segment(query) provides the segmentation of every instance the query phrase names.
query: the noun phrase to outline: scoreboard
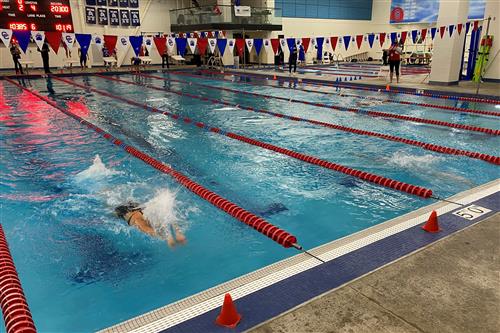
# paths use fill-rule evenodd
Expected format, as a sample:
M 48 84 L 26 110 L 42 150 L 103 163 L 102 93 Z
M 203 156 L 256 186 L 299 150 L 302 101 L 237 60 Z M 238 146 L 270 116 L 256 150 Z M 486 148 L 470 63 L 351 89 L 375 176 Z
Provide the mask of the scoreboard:
M 73 32 L 73 25 L 69 0 L 0 0 L 0 29 L 24 30 L 39 31 L 52 31 Z

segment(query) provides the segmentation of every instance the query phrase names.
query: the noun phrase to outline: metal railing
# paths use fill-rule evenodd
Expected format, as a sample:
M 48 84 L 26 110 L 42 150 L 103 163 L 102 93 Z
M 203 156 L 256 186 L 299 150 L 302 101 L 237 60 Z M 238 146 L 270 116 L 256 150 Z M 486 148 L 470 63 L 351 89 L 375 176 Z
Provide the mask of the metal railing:
M 261 25 L 282 25 L 281 9 L 268 7 L 251 7 L 251 16 L 235 16 L 234 6 L 230 5 L 217 5 L 215 6 L 205 6 L 176 9 L 170 10 L 170 19 L 171 25 L 183 25 L 218 24 L 238 24 Z

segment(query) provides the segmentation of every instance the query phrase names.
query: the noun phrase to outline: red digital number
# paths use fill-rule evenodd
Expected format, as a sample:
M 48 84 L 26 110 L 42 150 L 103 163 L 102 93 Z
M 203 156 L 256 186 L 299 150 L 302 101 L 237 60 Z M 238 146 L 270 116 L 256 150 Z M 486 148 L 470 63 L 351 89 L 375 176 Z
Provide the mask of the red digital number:
M 28 26 L 27 23 L 13 22 L 11 23 L 9 23 L 9 29 L 14 30 L 28 30 Z
M 37 27 L 36 24 L 32 23 L 30 25 L 30 30 L 35 31 L 37 31 Z
M 18 10 L 24 12 L 25 10 L 24 0 L 17 0 Z
M 71 11 L 70 10 L 69 6 L 65 5 L 51 5 L 50 7 L 50 11 L 53 13 L 63 14 L 67 14 Z
M 33 12 L 37 12 L 37 6 L 33 4 L 32 5 L 31 3 L 30 8 Z

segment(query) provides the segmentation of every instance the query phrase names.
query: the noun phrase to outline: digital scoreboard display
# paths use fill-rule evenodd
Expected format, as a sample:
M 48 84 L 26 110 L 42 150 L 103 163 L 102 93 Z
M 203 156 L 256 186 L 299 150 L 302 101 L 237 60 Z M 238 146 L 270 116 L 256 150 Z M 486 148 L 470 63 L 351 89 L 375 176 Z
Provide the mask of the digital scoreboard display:
M 44 31 L 52 31 L 73 32 L 73 25 L 69 0 L 61 0 L 57 1 L 53 0 L 40 0 L 36 1 L 32 0 L 0 0 L 0 28 L 6 29 L 19 30 Z

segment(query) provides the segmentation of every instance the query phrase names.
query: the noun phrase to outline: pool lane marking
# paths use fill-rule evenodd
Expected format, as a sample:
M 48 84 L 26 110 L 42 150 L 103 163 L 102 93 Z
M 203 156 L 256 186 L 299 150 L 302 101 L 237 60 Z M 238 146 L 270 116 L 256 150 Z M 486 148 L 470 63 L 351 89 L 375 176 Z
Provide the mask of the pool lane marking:
M 469 97 L 454 95 L 449 95 L 433 93 L 421 92 L 421 93 L 409 91 L 394 89 L 394 87 L 389 91 L 385 90 L 382 86 L 379 88 L 369 87 L 344 83 L 336 82 L 329 83 L 323 82 L 313 82 L 316 80 L 312 79 L 304 78 L 303 80 L 307 81 L 308 84 L 316 86 L 340 87 L 357 90 L 374 91 L 388 93 L 408 94 L 409 95 L 424 96 L 432 98 L 456 100 L 489 104 L 500 104 L 500 99 L 489 99 L 485 98 Z M 223 75 L 227 75 L 227 73 L 237 76 L 248 76 L 260 78 L 261 80 L 268 79 L 271 77 L 267 74 L 249 73 L 244 73 L 236 72 L 229 70 Z M 289 79 L 286 77 L 279 77 L 284 80 Z M 224 74 L 218 73 L 220 75 Z
M 242 208 L 237 205 L 202 186 L 176 170 L 118 139 L 94 124 L 60 106 L 55 102 L 41 95 L 37 92 L 27 88 L 6 77 L 5 80 L 21 89 L 30 93 L 61 112 L 85 125 L 115 145 L 121 148 L 131 155 L 160 171 L 170 176 L 180 184 L 201 198 L 240 221 L 250 226 L 259 232 L 286 248 L 293 247 L 299 250 L 303 249 L 297 242 L 297 238 L 286 231 L 275 226 L 264 219 Z
M 336 93 L 298 88 L 286 87 L 280 86 L 268 85 L 265 87 L 269 87 L 290 90 L 296 90 L 327 95 L 345 97 L 352 97 L 365 100 L 368 99 L 391 103 L 409 105 L 440 109 L 454 113 L 458 112 L 461 113 L 467 113 L 490 116 L 496 116 L 500 117 L 500 112 L 490 111 L 486 110 L 470 109 L 458 107 L 415 102 L 394 100 L 390 99 L 377 98 L 374 96 L 364 96 L 339 92 Z M 229 81 L 222 78 L 217 78 L 191 74 L 175 71 L 170 72 L 171 73 L 177 75 L 197 78 L 201 78 L 226 82 L 231 82 L 241 84 L 245 84 L 261 87 L 264 85 L 256 83 L 239 81 Z M 204 73 L 215 74 L 220 74 L 220 72 L 210 71 L 203 70 Z
M 55 79 L 80 88 L 90 91 L 139 107 L 148 111 L 165 115 L 177 121 L 187 123 L 212 133 L 216 133 L 242 142 L 284 155 L 318 166 L 345 174 L 350 176 L 395 190 L 418 196 L 425 198 L 429 198 L 433 195 L 432 190 L 426 188 L 395 180 L 390 178 L 359 170 L 325 160 L 261 141 L 232 132 L 228 132 L 216 127 L 212 127 L 202 122 L 198 122 L 193 119 L 181 116 L 131 100 L 88 86 L 83 85 L 73 81 L 55 77 Z M 136 85 L 136 83 L 125 81 L 119 81 L 122 82 Z
M 146 84 L 141 84 L 101 75 L 95 75 L 95 76 L 110 80 L 147 87 L 154 90 L 170 92 L 179 95 L 220 104 L 228 106 L 232 106 L 253 112 L 261 113 L 288 120 L 299 122 L 305 122 L 335 130 L 339 130 L 359 135 L 371 136 L 390 141 L 398 142 L 418 147 L 435 152 L 445 154 L 461 156 L 482 160 L 493 164 L 500 165 L 500 157 L 481 153 L 463 150 L 437 145 L 385 134 L 352 128 L 330 123 L 276 113 L 266 110 L 243 106 L 239 104 L 227 102 L 222 100 L 214 99 L 168 89 Z

